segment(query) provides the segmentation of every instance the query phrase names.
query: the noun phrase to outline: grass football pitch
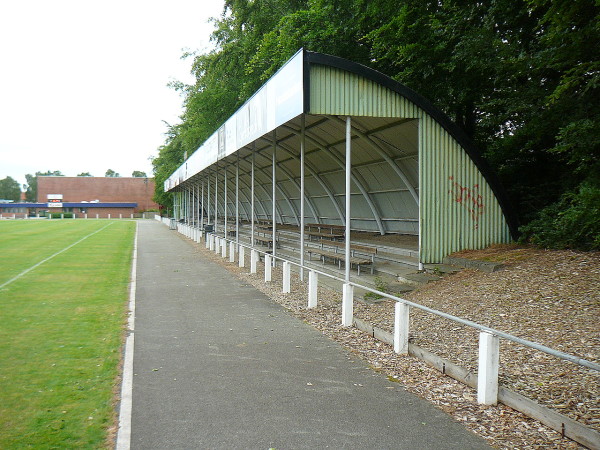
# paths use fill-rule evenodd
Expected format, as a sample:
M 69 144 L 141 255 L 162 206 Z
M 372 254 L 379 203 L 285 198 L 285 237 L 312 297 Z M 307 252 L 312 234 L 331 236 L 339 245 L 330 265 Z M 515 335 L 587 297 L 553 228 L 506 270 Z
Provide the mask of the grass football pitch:
M 41 448 L 105 448 L 111 445 L 110 436 L 116 423 L 115 396 L 118 391 L 118 377 L 121 347 L 126 316 L 135 225 L 134 221 L 87 220 L 38 220 L 0 221 L 0 449 Z

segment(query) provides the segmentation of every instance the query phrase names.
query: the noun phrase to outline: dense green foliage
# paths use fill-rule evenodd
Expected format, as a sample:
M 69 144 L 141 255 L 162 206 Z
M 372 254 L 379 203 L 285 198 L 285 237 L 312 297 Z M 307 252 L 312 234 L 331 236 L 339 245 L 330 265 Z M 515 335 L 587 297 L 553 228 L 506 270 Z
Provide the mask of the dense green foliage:
M 301 47 L 350 59 L 377 69 L 419 92 L 448 114 L 475 142 L 503 182 L 523 224 L 529 224 L 524 235 L 540 245 L 599 249 L 597 224 L 600 220 L 600 119 L 599 4 L 593 0 L 488 0 L 480 2 L 461 1 L 401 0 L 226 0 L 223 14 L 216 20 L 212 38 L 216 48 L 208 54 L 184 54 L 193 59 L 194 85 L 172 84 L 184 97 L 185 110 L 180 123 L 169 127 L 167 139 L 153 163 L 157 184 L 156 201 L 167 206 L 170 200 L 162 191 L 162 183 L 183 161 L 184 152 L 190 154 L 290 57 Z
M 105 177 L 120 177 L 120 174 L 111 169 L 107 169 L 106 174 L 105 172 Z
M 20 200 L 21 191 L 19 183 L 11 177 L 6 177 L 0 181 L 0 199 L 5 200 L 11 200 L 14 202 L 19 202 Z

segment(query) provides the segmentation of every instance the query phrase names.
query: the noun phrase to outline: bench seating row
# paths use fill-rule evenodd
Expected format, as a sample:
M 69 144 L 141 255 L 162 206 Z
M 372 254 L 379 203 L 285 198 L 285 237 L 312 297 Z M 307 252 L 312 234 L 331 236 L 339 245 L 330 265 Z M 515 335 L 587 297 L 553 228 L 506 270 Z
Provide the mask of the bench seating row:
M 318 248 L 309 248 L 306 250 L 311 260 L 313 254 L 317 255 L 324 265 L 327 259 L 337 263 L 340 270 L 345 260 L 345 242 L 329 241 L 322 240 Z M 350 264 L 356 266 L 358 275 L 360 276 L 361 266 L 370 266 L 372 275 L 374 271 L 374 258 L 377 252 L 377 248 L 356 244 L 350 244 Z

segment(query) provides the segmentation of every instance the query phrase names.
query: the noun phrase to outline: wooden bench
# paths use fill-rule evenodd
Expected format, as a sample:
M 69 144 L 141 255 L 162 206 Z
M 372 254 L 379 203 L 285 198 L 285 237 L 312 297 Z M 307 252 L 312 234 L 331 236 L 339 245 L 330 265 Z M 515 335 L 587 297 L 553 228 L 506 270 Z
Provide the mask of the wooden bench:
M 318 255 L 324 266 L 326 260 L 331 260 L 338 265 L 339 269 L 345 261 L 345 243 L 336 241 L 326 241 L 322 240 L 319 248 L 307 248 L 307 252 L 310 260 L 313 254 Z M 359 277 L 360 275 L 361 266 L 371 265 L 371 274 L 374 274 L 374 258 L 377 252 L 377 248 L 356 244 L 350 244 L 350 264 L 356 266 Z
M 317 240 L 321 240 L 326 239 L 334 241 L 339 240 L 343 240 L 345 233 L 345 226 L 340 225 L 326 224 L 305 224 L 305 234 L 309 236 L 309 240 L 313 241 L 313 236 Z
M 254 231 L 254 242 L 268 247 L 269 248 L 273 248 L 273 235 L 271 230 L 259 229 Z M 278 245 L 279 239 L 276 233 L 276 238 L 275 245 Z

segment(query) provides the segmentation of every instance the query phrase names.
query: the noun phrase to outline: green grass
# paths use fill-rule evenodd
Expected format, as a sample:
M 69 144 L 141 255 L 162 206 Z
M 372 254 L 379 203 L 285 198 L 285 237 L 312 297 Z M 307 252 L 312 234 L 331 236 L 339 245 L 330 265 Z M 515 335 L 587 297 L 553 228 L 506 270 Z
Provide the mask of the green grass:
M 37 263 L 109 224 L 109 226 L 32 270 L 0 290 L 0 448 L 105 448 L 110 444 L 107 439 L 109 428 L 115 424 L 115 396 L 123 332 L 127 308 L 128 290 L 135 223 L 130 221 L 59 220 L 53 221 L 0 221 L 0 285 Z

